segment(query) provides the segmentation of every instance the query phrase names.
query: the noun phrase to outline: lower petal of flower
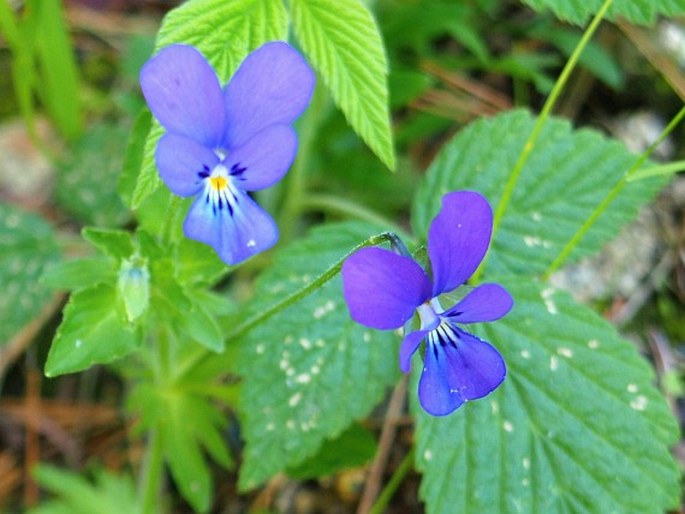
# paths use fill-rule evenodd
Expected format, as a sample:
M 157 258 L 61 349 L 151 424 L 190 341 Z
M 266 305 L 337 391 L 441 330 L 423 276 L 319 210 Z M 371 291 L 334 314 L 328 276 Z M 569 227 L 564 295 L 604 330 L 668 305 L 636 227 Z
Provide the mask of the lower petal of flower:
M 205 188 L 192 204 L 184 223 L 184 232 L 187 237 L 212 246 L 224 262 L 230 265 L 235 265 L 273 246 L 278 238 L 277 226 L 269 214 L 258 205 L 243 191 L 234 187 L 223 175 L 207 177 Z
M 439 327 L 428 334 L 428 341 L 424 362 L 424 367 L 419 386 L 419 396 L 421 404 L 428 413 L 435 415 L 446 415 L 458 408 L 463 402 L 480 398 L 487 395 L 499 386 L 506 376 L 506 366 L 504 360 L 496 349 L 486 342 L 461 330 L 447 321 L 443 321 Z

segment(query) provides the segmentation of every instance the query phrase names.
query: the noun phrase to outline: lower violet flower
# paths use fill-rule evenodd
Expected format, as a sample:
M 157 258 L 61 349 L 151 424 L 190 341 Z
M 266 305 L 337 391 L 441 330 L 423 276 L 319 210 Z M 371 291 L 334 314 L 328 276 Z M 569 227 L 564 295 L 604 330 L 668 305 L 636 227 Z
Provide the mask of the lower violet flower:
M 187 237 L 211 245 L 226 264 L 236 264 L 274 245 L 278 237 L 278 231 L 273 219 L 246 193 L 270 187 L 283 177 L 294 160 L 298 142 L 292 123 L 302 113 L 309 103 L 315 83 L 314 73 L 300 54 L 285 42 L 270 42 L 248 55 L 227 85 L 222 88 L 214 71 L 205 58 L 193 47 L 185 45 L 172 45 L 163 49 L 146 63 L 141 71 L 140 82 L 144 96 L 152 113 L 166 130 L 156 147 L 155 159 L 161 178 L 173 193 L 183 197 L 196 196 L 184 223 L 184 232 Z
M 505 361 L 494 347 L 462 329 L 459 325 L 497 320 L 509 312 L 513 305 L 513 300 L 507 291 L 498 284 L 481 284 L 452 306 L 444 310 L 437 297 L 454 290 L 467 281 L 476 270 L 487 252 L 492 232 L 492 211 L 486 199 L 476 192 L 462 191 L 447 194 L 443 198 L 441 211 L 430 225 L 427 248 L 432 270 L 432 280 L 412 258 L 379 248 L 362 248 L 347 258 L 342 267 L 344 296 L 352 318 L 362 325 L 381 330 L 399 329 L 418 312 L 420 328 L 405 335 L 400 351 L 400 367 L 404 373 L 410 371 L 411 358 L 423 339 L 427 341 L 418 394 L 421 405 L 431 415 L 442 416 L 451 413 L 467 401 L 483 397 L 499 386 L 506 376 Z

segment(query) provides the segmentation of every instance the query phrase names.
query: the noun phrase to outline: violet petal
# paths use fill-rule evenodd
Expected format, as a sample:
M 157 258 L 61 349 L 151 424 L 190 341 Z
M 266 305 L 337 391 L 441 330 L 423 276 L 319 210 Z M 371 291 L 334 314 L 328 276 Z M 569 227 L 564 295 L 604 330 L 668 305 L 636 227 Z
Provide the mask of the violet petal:
M 462 405 L 465 401 L 458 389 L 451 389 L 449 381 L 449 377 L 452 371 L 448 368 L 449 364 L 439 344 L 428 343 L 425 351 L 423 370 L 419 382 L 418 393 L 421 406 L 428 413 L 435 416 L 443 416 L 451 413 Z
M 159 139 L 155 154 L 155 161 L 161 177 L 164 182 L 174 194 L 184 197 L 195 195 L 202 189 L 204 181 L 219 161 L 218 157 L 210 150 L 197 142 L 186 137 L 167 133 Z
M 469 324 L 468 323 L 488 322 L 497 320 L 504 316 L 510 311 L 513 306 L 513 299 L 509 293 L 501 286 L 497 284 L 491 283 L 479 285 L 454 306 L 441 315 L 445 318 L 449 318 L 452 322 Z
M 491 236 L 493 219 L 491 209 L 486 199 L 478 193 L 469 191 L 459 191 L 446 194 L 442 200 L 442 209 L 430 226 L 428 237 L 428 252 L 432 267 L 433 279 L 433 296 L 452 291 L 467 280 L 476 270 L 486 254 Z
M 427 330 L 419 330 L 407 334 L 404 338 L 400 348 L 399 359 L 399 366 L 402 372 L 407 373 L 411 370 L 411 360 L 413 355 L 428 332 Z
M 231 202 L 230 207 L 224 203 L 219 210 L 211 201 L 207 201 L 207 194 L 204 192 L 199 195 L 191 207 L 185 220 L 183 228 L 187 237 L 212 246 L 223 261 L 230 265 L 235 265 L 273 246 L 278 238 L 278 229 L 272 218 L 243 191 L 234 189 L 229 193 Z
M 402 327 L 412 316 L 416 308 L 430 297 L 430 282 L 421 267 L 409 257 L 398 255 L 388 250 L 373 247 L 360 249 L 345 260 L 342 268 L 343 292 L 352 319 L 361 324 L 373 328 L 384 330 Z
M 252 137 L 266 127 L 273 124 L 290 124 L 302 113 L 309 103 L 314 88 L 315 80 L 314 73 L 301 55 L 293 48 L 285 42 L 272 42 L 264 45 L 248 55 L 225 88 L 224 97 L 227 114 L 226 139 L 230 148 L 242 146 Z
M 213 69 L 202 55 L 194 47 L 183 45 L 172 45 L 163 49 L 143 66 L 140 76 L 140 82 L 143 94 L 152 113 L 167 131 L 188 137 L 212 149 L 220 146 L 225 128 L 225 110 L 220 84 Z
M 269 187 L 279 181 L 287 172 L 295 157 L 298 143 L 296 134 L 293 128 L 288 125 L 271 125 L 251 138 L 243 145 L 231 152 L 226 159 L 226 164 L 230 174 L 238 185 L 244 190 L 253 191 Z

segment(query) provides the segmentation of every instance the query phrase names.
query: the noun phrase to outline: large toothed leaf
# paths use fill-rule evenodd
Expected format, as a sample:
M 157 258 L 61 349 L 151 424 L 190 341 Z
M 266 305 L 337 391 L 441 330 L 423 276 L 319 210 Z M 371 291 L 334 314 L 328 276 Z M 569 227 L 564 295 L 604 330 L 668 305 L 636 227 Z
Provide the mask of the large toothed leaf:
M 268 41 L 287 39 L 288 20 L 284 5 L 279 0 L 190 0 L 168 13 L 164 19 L 157 38 L 156 51 L 173 43 L 189 44 L 197 47 L 215 68 L 222 83 L 226 83 L 233 72 L 248 53 Z M 157 142 L 164 131 L 158 123 L 154 122 L 146 141 L 141 172 L 131 198 L 132 208 L 136 208 L 161 185 L 154 163 L 154 153 Z
M 512 280 L 504 283 L 517 302 L 512 312 L 502 320 L 480 327 L 478 334 L 499 348 L 508 365 L 508 375 L 502 386 L 486 398 L 469 403 L 448 417 L 438 418 L 424 414 L 414 399 L 412 406 L 418 418 L 416 465 L 423 474 L 420 492 L 430 514 L 509 512 L 557 514 L 576 512 L 588 514 L 625 513 L 660 514 L 677 506 L 679 497 L 679 473 L 668 447 L 676 442 L 679 432 L 666 402 L 653 385 L 654 373 L 631 343 L 620 338 L 614 328 L 588 308 L 577 304 L 566 294 L 529 280 Z M 418 355 L 413 365 L 419 369 Z
M 671 16 L 685 15 L 685 3 L 679 0 L 615 0 L 609 10 L 607 16 L 610 19 L 624 18 L 631 22 L 638 24 L 652 24 L 658 15 Z M 604 4 L 604 0 L 524 0 L 522 1 L 538 11 L 549 9 L 560 19 L 574 23 L 581 24 L 597 13 Z
M 369 330 L 352 322 L 342 298 L 341 284 L 338 276 L 321 289 L 273 317 L 247 334 L 240 342 L 242 355 L 239 367 L 244 377 L 241 408 L 246 444 L 240 482 L 242 488 L 252 488 L 282 470 L 294 467 L 316 452 L 325 439 L 336 437 L 356 419 L 363 418 L 384 396 L 388 386 L 398 378 L 397 353 L 399 339 L 394 333 Z M 314 279 L 362 240 L 381 231 L 373 226 L 352 223 L 327 226 L 312 232 L 310 236 L 279 253 L 273 266 L 259 280 L 250 312 L 258 313 Z
M 388 106 L 387 65 L 384 49 L 378 28 L 371 14 L 360 0 L 291 0 L 290 5 L 295 33 L 306 54 L 329 88 L 336 103 L 344 113 L 349 123 L 389 169 L 394 169 L 395 159 L 393 150 Z
M 637 158 L 621 143 L 590 129 L 574 130 L 567 121 L 554 118 L 547 120 L 523 170 L 499 229 L 495 234 L 486 266 L 486 272 L 539 274 L 544 272 L 554 259 Z M 415 198 L 412 221 L 415 233 L 423 236 L 440 207 L 440 198 L 448 191 L 470 189 L 482 192 L 496 209 L 508 177 L 534 126 L 535 118 L 527 112 L 518 110 L 476 122 L 464 129 L 443 148 L 428 170 L 424 181 Z M 663 179 L 633 182 L 623 189 L 607 212 L 598 219 L 570 256 L 574 260 L 597 251 L 637 214 L 639 207 L 651 199 L 664 183 Z
M 49 302 L 52 296 L 50 289 L 39 280 L 43 272 L 58 259 L 60 253 L 51 227 L 39 217 L 0 202 L 0 282 L 2 286 L 0 297 L 0 346 L 9 340 L 18 331 L 40 313 L 41 309 Z

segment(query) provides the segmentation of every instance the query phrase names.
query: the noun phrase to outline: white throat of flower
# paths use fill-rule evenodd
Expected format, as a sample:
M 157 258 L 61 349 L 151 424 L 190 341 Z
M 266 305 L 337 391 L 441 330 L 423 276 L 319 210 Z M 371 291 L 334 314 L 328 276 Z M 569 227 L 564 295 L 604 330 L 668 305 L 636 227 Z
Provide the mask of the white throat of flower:
M 437 298 L 432 298 L 431 300 L 427 301 L 418 307 L 417 310 L 421 323 L 420 330 L 434 330 L 441 324 L 441 320 L 438 314 L 444 312 Z
M 229 215 L 233 216 L 238 206 L 238 196 L 235 191 L 235 187 L 227 169 L 223 164 L 219 164 L 213 168 L 211 174 L 206 178 L 205 192 L 206 202 L 212 206 L 213 214 L 218 215 L 222 210 L 227 210 Z

